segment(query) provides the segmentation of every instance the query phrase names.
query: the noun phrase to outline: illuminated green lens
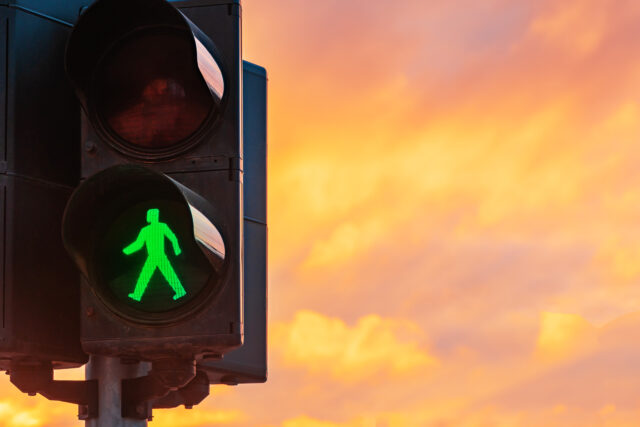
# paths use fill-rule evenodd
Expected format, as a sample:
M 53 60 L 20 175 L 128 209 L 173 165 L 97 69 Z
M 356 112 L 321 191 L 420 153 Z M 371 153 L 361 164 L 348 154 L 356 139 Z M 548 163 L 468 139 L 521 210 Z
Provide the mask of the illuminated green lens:
M 192 300 L 206 287 L 209 277 L 213 273 L 210 265 L 194 241 L 190 222 L 183 217 L 184 211 L 178 203 L 166 200 L 144 201 L 127 209 L 110 225 L 97 254 L 97 277 L 105 278 L 101 285 L 107 298 L 116 306 L 124 304 L 130 308 L 146 312 L 163 312 L 178 308 Z
M 146 247 L 148 257 L 137 280 L 135 288 L 128 296 L 133 300 L 140 301 L 155 271 L 159 270 L 163 277 L 175 292 L 174 300 L 185 296 L 186 292 L 181 283 L 172 265 L 165 252 L 165 240 L 169 240 L 173 247 L 173 251 L 176 256 L 180 255 L 181 251 L 177 238 L 170 228 L 164 223 L 159 221 L 159 209 L 149 209 L 147 212 L 147 221 L 149 224 L 141 229 L 136 240 L 122 250 L 125 255 L 129 255 Z

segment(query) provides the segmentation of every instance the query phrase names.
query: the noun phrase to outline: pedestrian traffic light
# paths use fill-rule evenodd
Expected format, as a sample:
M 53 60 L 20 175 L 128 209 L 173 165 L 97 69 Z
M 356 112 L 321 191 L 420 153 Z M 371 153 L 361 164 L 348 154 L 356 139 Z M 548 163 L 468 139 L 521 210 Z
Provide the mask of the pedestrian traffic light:
M 37 2 L 22 0 L 0 1 L 0 369 L 14 372 L 41 369 L 51 372 L 51 368 L 79 366 L 88 360 L 79 343 L 80 323 L 78 311 L 80 297 L 78 274 L 65 252 L 59 230 L 65 205 L 79 178 L 78 148 L 79 144 L 79 108 L 64 73 L 64 56 L 66 40 L 81 8 L 88 4 L 89 0 L 76 0 Z
M 240 6 L 237 0 L 208 0 L 171 3 L 165 0 L 98 0 L 81 15 L 69 39 L 66 56 L 67 73 L 83 109 L 81 172 L 83 181 L 71 197 L 64 214 L 63 233 L 64 245 L 83 275 L 81 341 L 86 353 L 157 362 L 167 359 L 193 361 L 206 357 L 218 357 L 243 344 L 243 270 L 242 65 L 240 31 Z
M 81 419 L 105 418 L 108 425 L 123 417 L 148 418 L 152 407 L 192 406 L 207 396 L 209 383 L 263 382 L 266 375 L 266 70 L 244 62 L 248 85 L 244 87 L 241 48 L 241 8 L 238 0 L 70 0 L 64 1 L 0 0 L 0 267 L 0 369 L 10 370 L 10 381 L 24 392 L 79 404 Z M 87 353 L 93 356 L 84 381 L 54 381 L 53 368 L 78 366 L 87 362 Z M 244 192 L 243 129 L 248 132 L 250 185 Z M 244 341 L 244 307 L 248 308 L 248 346 L 236 351 Z M 113 398 L 117 387 L 122 392 L 121 415 Z M 247 215 L 243 211 L 243 196 L 249 201 Z M 243 99 L 250 107 L 243 116 Z

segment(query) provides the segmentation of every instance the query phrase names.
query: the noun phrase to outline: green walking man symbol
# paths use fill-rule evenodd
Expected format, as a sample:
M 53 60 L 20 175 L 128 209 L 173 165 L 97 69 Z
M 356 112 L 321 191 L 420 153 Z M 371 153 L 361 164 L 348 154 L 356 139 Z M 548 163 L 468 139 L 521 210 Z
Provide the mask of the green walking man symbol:
M 177 238 L 168 225 L 159 221 L 159 209 L 149 209 L 147 212 L 147 221 L 149 224 L 141 229 L 137 238 L 135 241 L 123 249 L 124 255 L 129 255 L 140 250 L 145 244 L 148 253 L 148 257 L 137 280 L 134 291 L 128 295 L 132 300 L 140 301 L 155 270 L 159 269 L 162 274 L 171 287 L 176 292 L 172 299 L 176 300 L 186 295 L 185 290 L 181 283 L 165 253 L 164 243 L 166 237 L 171 243 L 176 256 L 180 255 L 181 251 Z

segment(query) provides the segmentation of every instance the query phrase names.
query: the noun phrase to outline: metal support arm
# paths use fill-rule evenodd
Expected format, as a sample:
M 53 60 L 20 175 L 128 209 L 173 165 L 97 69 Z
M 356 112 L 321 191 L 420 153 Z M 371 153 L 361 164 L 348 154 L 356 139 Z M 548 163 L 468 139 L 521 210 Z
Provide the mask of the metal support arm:
M 62 401 L 79 405 L 78 412 L 78 419 L 86 420 L 98 417 L 98 380 L 68 381 L 53 380 L 53 366 L 49 363 L 43 363 L 13 362 L 9 370 L 10 380 L 19 390 L 32 396 L 39 393 L 49 400 Z

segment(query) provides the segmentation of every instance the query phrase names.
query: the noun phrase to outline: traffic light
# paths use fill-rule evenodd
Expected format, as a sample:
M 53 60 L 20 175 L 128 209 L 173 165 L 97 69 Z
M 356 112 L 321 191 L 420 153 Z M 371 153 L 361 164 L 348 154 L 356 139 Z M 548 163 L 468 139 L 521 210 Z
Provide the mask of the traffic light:
M 98 0 L 81 15 L 69 39 L 66 54 L 66 70 L 84 112 L 82 124 L 81 182 L 66 207 L 62 231 L 65 247 L 83 275 L 81 344 L 86 353 L 154 362 L 154 367 L 183 366 L 190 371 L 171 387 L 175 388 L 195 377 L 195 360 L 220 357 L 243 343 L 243 252 L 242 73 L 240 3 L 232 0 L 213 0 L 176 3 L 180 10 L 166 0 Z
M 77 0 L 38 2 L 14 0 L 0 2 L 0 369 L 13 373 L 40 370 L 51 377 L 53 368 L 79 366 L 88 360 L 79 343 L 80 324 L 78 308 L 80 298 L 78 273 L 64 251 L 59 229 L 65 205 L 79 178 L 79 163 L 76 155 L 79 145 L 79 108 L 64 73 L 64 55 L 66 41 L 80 10 L 89 1 Z

